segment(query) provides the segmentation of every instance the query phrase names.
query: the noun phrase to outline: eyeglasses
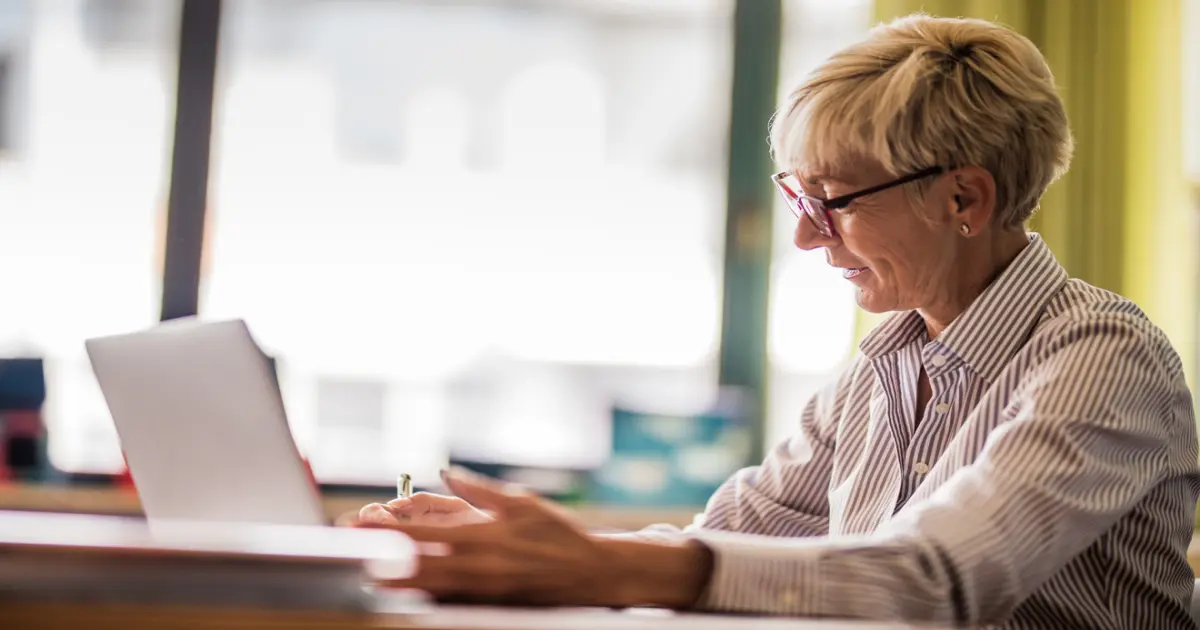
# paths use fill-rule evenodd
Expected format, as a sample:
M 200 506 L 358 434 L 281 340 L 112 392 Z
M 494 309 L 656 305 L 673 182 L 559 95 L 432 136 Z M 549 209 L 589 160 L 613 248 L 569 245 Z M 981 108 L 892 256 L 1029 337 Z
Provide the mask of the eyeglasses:
M 823 199 L 804 194 L 795 175 L 789 172 L 782 172 L 772 176 L 772 180 L 783 196 L 788 207 L 798 219 L 805 215 L 821 234 L 831 238 L 836 232 L 829 212 L 845 208 L 855 199 L 945 172 L 945 168 L 935 165 L 891 181 L 848 194 L 829 199 Z

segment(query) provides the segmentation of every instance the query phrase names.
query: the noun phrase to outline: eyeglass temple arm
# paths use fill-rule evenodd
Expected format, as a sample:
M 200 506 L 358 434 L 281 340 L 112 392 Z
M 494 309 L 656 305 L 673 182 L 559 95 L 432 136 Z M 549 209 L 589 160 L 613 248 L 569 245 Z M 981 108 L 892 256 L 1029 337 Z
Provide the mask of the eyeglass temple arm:
M 892 181 L 883 183 L 866 189 L 838 197 L 826 200 L 825 203 L 826 208 L 837 208 L 846 204 L 855 199 L 898 186 L 926 177 L 944 172 L 945 169 L 939 166 L 934 166 L 916 172 Z

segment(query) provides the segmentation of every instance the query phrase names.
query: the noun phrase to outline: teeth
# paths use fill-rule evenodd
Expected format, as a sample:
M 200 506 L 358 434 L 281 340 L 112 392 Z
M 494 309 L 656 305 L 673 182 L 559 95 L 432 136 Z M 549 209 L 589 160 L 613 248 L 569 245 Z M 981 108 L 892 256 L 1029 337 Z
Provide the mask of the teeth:
M 851 278 L 856 276 L 863 272 L 866 268 L 855 268 L 851 269 L 844 269 L 843 274 L 844 278 Z

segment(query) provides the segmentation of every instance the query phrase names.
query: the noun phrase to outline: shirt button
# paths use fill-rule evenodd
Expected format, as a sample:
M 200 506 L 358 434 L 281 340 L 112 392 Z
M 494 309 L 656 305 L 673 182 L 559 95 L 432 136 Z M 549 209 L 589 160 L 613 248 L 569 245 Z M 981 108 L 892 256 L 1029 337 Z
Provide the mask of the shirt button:
M 951 407 L 948 403 L 938 403 L 935 407 L 935 411 L 938 413 L 945 413 L 949 411 Z
M 940 367 L 946 364 L 947 360 L 945 356 L 941 355 L 936 355 L 930 358 L 931 364 L 936 367 Z
M 915 464 L 913 469 L 916 474 L 921 475 L 925 475 L 930 471 L 930 467 L 926 463 L 922 462 L 919 462 Z

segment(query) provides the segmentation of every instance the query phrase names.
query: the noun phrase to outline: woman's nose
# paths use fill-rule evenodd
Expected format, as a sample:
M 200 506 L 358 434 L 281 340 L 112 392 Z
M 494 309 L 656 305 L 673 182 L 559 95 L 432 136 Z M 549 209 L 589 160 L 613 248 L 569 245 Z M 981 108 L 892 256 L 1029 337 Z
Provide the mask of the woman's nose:
M 816 249 L 822 247 L 829 247 L 837 243 L 837 236 L 825 236 L 814 224 L 807 216 L 803 216 L 798 219 L 794 234 L 793 242 L 798 248 L 806 251 Z

